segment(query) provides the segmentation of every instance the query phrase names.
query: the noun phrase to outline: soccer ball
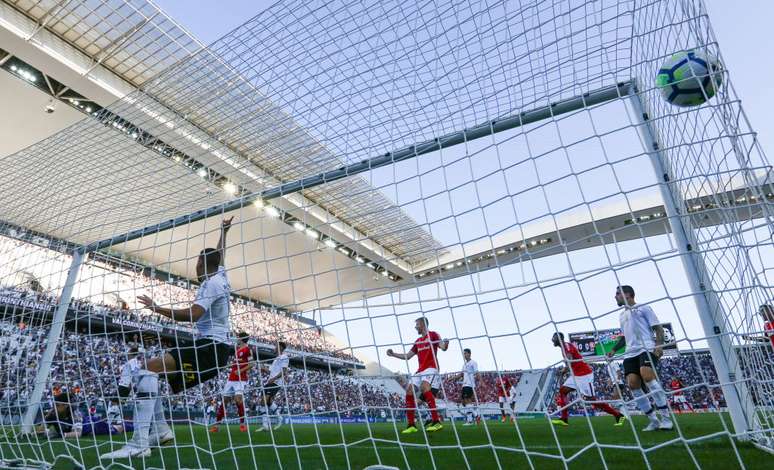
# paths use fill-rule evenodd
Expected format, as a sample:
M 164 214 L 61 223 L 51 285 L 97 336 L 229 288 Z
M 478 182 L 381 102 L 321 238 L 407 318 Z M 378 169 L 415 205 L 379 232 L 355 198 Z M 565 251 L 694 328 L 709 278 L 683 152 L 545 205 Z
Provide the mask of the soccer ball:
M 656 84 L 665 100 L 672 104 L 683 107 L 697 106 L 702 104 L 715 95 L 721 83 L 720 65 L 717 59 L 699 50 L 689 50 L 676 53 L 663 63 L 656 76 Z

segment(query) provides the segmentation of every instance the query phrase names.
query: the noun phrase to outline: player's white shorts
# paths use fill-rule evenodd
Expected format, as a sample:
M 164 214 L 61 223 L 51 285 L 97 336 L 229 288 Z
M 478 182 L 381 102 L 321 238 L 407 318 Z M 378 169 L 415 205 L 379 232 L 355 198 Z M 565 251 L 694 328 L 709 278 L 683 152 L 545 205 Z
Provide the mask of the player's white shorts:
M 498 396 L 498 402 L 501 403 L 509 403 L 515 400 L 515 387 L 512 387 L 509 392 L 507 396 Z
M 441 380 L 437 369 L 433 368 L 428 368 L 411 376 L 411 382 L 415 387 L 420 388 L 421 382 L 425 381 L 430 383 L 431 388 L 440 388 Z
M 563 384 L 563 387 L 574 389 L 584 396 L 590 397 L 594 396 L 593 384 L 594 374 L 592 373 L 582 376 L 576 376 L 570 375 Z
M 227 381 L 221 393 L 224 396 L 243 395 L 247 382 L 241 381 Z
M 677 395 L 673 395 L 673 402 L 676 403 L 687 403 L 687 399 L 686 399 L 685 395 L 679 394 L 681 395 L 675 394 Z

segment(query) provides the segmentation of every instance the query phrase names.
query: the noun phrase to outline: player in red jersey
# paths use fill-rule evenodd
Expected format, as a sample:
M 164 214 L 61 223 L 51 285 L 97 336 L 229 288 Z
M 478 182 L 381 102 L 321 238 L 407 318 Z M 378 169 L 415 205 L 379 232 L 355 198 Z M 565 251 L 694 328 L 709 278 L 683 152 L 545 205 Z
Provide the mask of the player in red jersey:
M 614 416 L 616 426 L 622 426 L 626 417 L 607 403 L 595 401 L 595 396 L 593 388 L 594 377 L 593 370 L 585 361 L 575 345 L 564 341 L 564 335 L 558 331 L 552 337 L 553 346 L 561 348 L 565 364 L 564 373 L 571 371 L 570 375 L 560 388 L 557 403 L 561 410 L 561 418 L 553 419 L 552 424 L 568 426 L 569 406 L 568 395 L 574 391 L 579 393 L 584 401 L 588 402 L 591 406 Z
M 237 336 L 236 355 L 230 371 L 227 383 L 221 393 L 222 397 L 221 405 L 218 408 L 215 424 L 210 429 L 211 432 L 217 432 L 219 423 L 223 420 L 226 414 L 226 406 L 232 397 L 236 404 L 240 421 L 240 431 L 244 432 L 248 431 L 245 422 L 244 399 L 244 390 L 248 380 L 248 373 L 252 365 L 251 361 L 252 357 L 252 353 L 247 343 L 249 340 L 249 335 L 244 332 L 240 332 Z
M 432 389 L 440 387 L 440 379 L 437 355 L 437 350 L 447 351 L 449 344 L 448 340 L 442 339 L 438 333 L 428 330 L 428 318 L 422 317 L 415 320 L 415 327 L 420 337 L 415 341 L 413 346 L 408 353 L 395 353 L 392 349 L 388 349 L 386 354 L 397 359 L 408 360 L 417 355 L 419 364 L 416 374 L 412 376 L 411 380 L 406 389 L 406 403 L 408 426 L 402 433 L 404 434 L 413 433 L 418 431 L 415 424 L 416 408 L 415 393 L 418 388 L 422 398 L 426 402 L 431 414 L 432 423 L 426 428 L 427 432 L 440 431 L 443 427 L 441 423 Z
M 680 411 L 688 410 L 689 411 L 693 411 L 693 408 L 687 400 L 682 389 L 683 389 L 683 384 L 678 377 L 674 377 L 670 382 L 670 387 L 672 391 L 672 399 L 673 407 L 678 409 Z
M 772 350 L 774 350 L 774 307 L 768 304 L 764 304 L 759 307 L 758 312 L 761 316 L 764 322 L 763 336 L 754 336 L 744 335 L 743 338 L 752 341 L 771 343 Z
M 506 402 L 509 403 L 512 411 L 513 412 L 515 408 L 515 402 L 512 397 L 513 383 L 509 377 L 505 376 L 499 376 L 496 380 L 495 384 L 499 405 L 501 412 L 501 422 L 508 422 L 507 414 L 504 406 Z

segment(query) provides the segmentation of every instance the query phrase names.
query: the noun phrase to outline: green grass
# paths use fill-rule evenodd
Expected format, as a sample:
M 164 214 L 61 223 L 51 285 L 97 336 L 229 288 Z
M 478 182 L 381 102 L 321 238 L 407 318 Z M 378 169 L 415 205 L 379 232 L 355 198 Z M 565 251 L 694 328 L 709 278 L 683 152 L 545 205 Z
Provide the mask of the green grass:
M 202 426 L 176 426 L 176 446 L 154 451 L 150 459 L 131 461 L 132 467 L 195 468 L 285 468 L 289 469 L 350 468 L 358 469 L 379 463 L 405 468 L 473 469 L 504 468 L 530 468 L 530 462 L 536 468 L 565 468 L 560 456 L 570 459 L 569 468 L 587 470 L 603 468 L 602 455 L 608 468 L 632 470 L 646 468 L 678 470 L 692 468 L 723 469 L 741 468 L 737 454 L 747 468 L 771 468 L 771 456 L 746 443 L 732 442 L 727 436 L 719 435 L 723 430 L 722 419 L 731 428 L 727 414 L 678 415 L 677 422 L 682 434 L 688 441 L 680 441 L 678 431 L 647 433 L 638 431 L 646 424 L 643 418 L 637 417 L 623 427 L 612 427 L 612 417 L 591 418 L 591 428 L 586 417 L 571 418 L 570 427 L 554 429 L 544 418 L 522 419 L 516 425 L 488 422 L 486 426 L 468 427 L 447 422 L 443 431 L 426 435 L 422 432 L 400 437 L 400 446 L 396 441 L 396 434 L 405 424 L 376 424 L 369 427 L 360 424 L 334 425 L 286 425 L 272 433 L 241 433 L 236 426 L 222 426 L 219 433 L 210 433 Z M 0 437 L 0 457 L 6 459 L 23 456 L 53 461 L 55 455 L 69 454 L 88 468 L 98 466 L 97 456 L 120 444 L 105 437 L 84 439 L 80 442 L 56 440 L 17 445 L 9 427 L 5 438 Z M 605 445 L 630 446 L 631 448 L 602 448 L 593 446 L 592 428 L 598 443 Z M 60 458 L 55 468 L 71 469 L 74 465 Z

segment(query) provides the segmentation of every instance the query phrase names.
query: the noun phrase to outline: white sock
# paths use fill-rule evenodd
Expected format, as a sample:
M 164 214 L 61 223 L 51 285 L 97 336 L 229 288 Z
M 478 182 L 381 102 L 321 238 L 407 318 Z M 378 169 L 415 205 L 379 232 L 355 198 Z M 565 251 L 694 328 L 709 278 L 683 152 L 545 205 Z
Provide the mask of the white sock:
M 154 408 L 154 423 L 153 430 L 156 434 L 161 435 L 171 431 L 170 427 L 166 421 L 166 418 L 164 414 L 163 406 L 161 397 L 157 397 Z
M 266 428 L 270 427 L 271 426 L 270 415 L 269 407 L 265 407 L 264 412 L 264 414 L 262 418 L 262 426 Z
M 136 399 L 135 407 L 134 430 L 132 441 L 132 445 L 142 448 L 149 447 L 149 435 L 152 427 L 154 427 L 156 403 L 158 402 L 159 387 L 158 374 L 146 374 L 141 377 L 135 387 L 137 392 L 147 396 Z
M 650 401 L 641 388 L 639 389 L 632 389 L 631 391 L 636 403 L 638 408 L 651 419 L 654 419 L 653 407 L 651 405 Z
M 155 399 L 138 399 L 135 404 L 134 425 L 134 432 L 130 444 L 135 447 L 141 448 L 145 448 L 149 447 L 149 433 L 153 420 Z
M 277 426 L 281 425 L 283 424 L 283 420 L 281 412 L 281 408 L 273 404 L 271 404 L 275 406 L 275 412 L 277 420 Z
M 667 404 L 667 398 L 665 393 L 659 381 L 655 379 L 646 383 L 652 395 L 657 408 L 659 412 L 662 416 L 669 417 L 669 412 Z

